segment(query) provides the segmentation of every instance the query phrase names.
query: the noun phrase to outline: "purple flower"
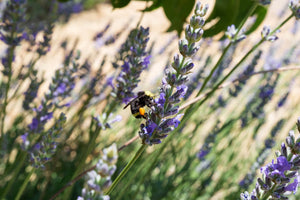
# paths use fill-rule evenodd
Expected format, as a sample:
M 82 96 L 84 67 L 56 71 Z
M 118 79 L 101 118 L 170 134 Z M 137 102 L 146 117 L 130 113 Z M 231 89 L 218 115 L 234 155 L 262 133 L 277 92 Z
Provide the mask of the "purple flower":
M 39 124 L 39 120 L 37 118 L 33 118 L 31 124 L 28 125 L 30 126 L 28 126 L 30 130 L 34 132 L 36 130 L 37 130 Z
M 69 106 L 70 103 L 62 103 L 66 98 L 70 96 L 73 89 L 74 89 L 76 77 L 76 73 L 79 65 L 73 60 L 72 66 L 66 66 L 62 69 L 57 70 L 51 84 L 50 84 L 48 93 L 46 93 L 39 107 L 33 108 L 34 114 L 35 115 L 32 119 L 32 122 L 28 126 L 28 130 L 25 130 L 27 134 L 27 138 L 30 145 L 26 150 L 29 153 L 31 162 L 34 167 L 44 167 L 44 164 L 51 159 L 51 156 L 55 153 L 57 145 L 56 139 L 59 137 L 63 129 L 63 126 L 66 120 L 65 114 L 60 113 L 59 118 L 53 120 L 54 124 L 49 129 L 45 130 L 47 122 L 52 119 L 54 115 L 54 111 L 58 111 L 60 109 L 65 106 Z
M 165 138 L 171 132 L 179 125 L 180 121 L 179 119 L 183 115 L 177 115 L 179 111 L 179 106 L 177 105 L 185 95 L 188 88 L 185 84 L 188 79 L 187 75 L 194 66 L 190 58 L 197 52 L 199 48 L 196 44 L 201 38 L 203 33 L 202 28 L 204 24 L 204 19 L 202 18 L 205 14 L 209 6 L 203 6 L 199 3 L 197 3 L 195 13 L 191 19 L 191 24 L 187 26 L 184 39 L 179 41 L 179 51 L 181 55 L 176 54 L 171 65 L 172 69 L 167 68 L 165 71 L 165 75 L 162 80 L 159 97 L 155 99 L 155 103 L 147 116 L 146 123 L 141 125 L 139 133 L 143 143 L 149 145 L 161 143 L 161 139 Z
M 141 64 L 144 66 L 143 69 L 149 68 L 148 67 L 150 64 L 151 55 L 147 55 L 149 56 L 146 56 Z
M 76 3 L 75 6 L 74 4 L 72 8 L 74 13 L 78 13 L 82 11 L 83 9 L 82 4 L 80 3 Z
M 146 125 L 142 124 L 141 125 L 141 130 L 139 131 L 139 135 L 143 140 L 146 144 L 152 144 L 153 140 L 152 142 L 150 139 L 152 136 L 154 131 L 157 127 L 157 123 L 156 125 L 155 123 L 151 121 L 147 121 Z M 159 141 L 160 144 L 160 140 L 155 140 L 157 141 L 155 142 Z
M 20 136 L 22 140 L 22 149 L 25 150 L 29 147 L 30 143 L 30 141 L 28 139 L 28 134 L 26 131 L 26 133 Z
M 165 93 L 161 92 L 159 98 L 155 100 L 156 103 L 158 107 L 162 107 L 163 109 L 164 105 L 165 101 L 166 101 L 165 97 Z
M 184 114 L 180 114 L 178 115 L 177 116 L 173 118 L 173 123 L 175 124 L 173 124 L 176 129 L 180 123 L 179 117 L 180 119 L 183 115 Z
M 299 179 L 298 181 L 299 175 L 298 177 L 294 179 L 294 182 L 290 184 L 286 187 L 285 186 L 285 191 L 289 191 L 294 193 L 294 195 L 297 191 L 299 184 Z
M 150 123 L 145 127 L 144 126 L 145 134 L 146 134 L 150 135 L 150 137 L 157 126 L 158 125 L 153 122 L 152 122 Z
M 51 113 L 46 113 L 45 115 L 40 117 L 40 121 L 42 122 L 46 122 L 51 119 L 53 118 L 53 112 L 49 112 Z
M 64 83 L 60 83 L 57 88 L 55 92 L 54 91 L 54 96 L 58 96 L 65 93 L 65 92 L 67 88 L 66 84 Z
M 280 153 L 277 154 L 276 164 L 274 160 L 266 166 L 261 168 L 261 172 L 264 174 L 263 178 L 257 178 L 257 185 L 253 193 L 254 195 L 254 199 L 260 199 L 260 197 L 267 199 L 271 198 L 274 199 L 288 199 L 287 195 L 291 192 L 296 192 L 299 185 L 300 175 L 299 177 L 300 156 L 297 144 L 300 139 L 300 136 L 296 139 L 293 131 L 289 131 L 289 135 L 286 139 L 286 145 L 282 142 Z
M 187 86 L 185 85 L 181 85 L 177 87 L 177 92 L 176 90 L 175 94 L 178 94 L 179 98 L 183 98 L 185 95 L 187 90 Z
M 23 102 L 23 106 L 24 110 L 28 110 L 30 109 L 30 105 L 36 97 L 37 95 L 38 90 L 42 82 L 43 81 L 38 81 L 37 78 L 34 78 L 31 82 L 26 92 L 24 92 L 24 94 L 25 98 Z
M 123 62 L 125 63 L 121 66 L 122 68 L 122 72 L 127 73 L 129 73 L 130 67 L 129 63 L 127 62 Z
M 197 157 L 199 160 L 203 160 L 210 151 L 208 150 L 201 150 L 197 153 Z
M 262 39 L 266 40 L 267 41 L 273 42 L 279 38 L 275 35 L 278 31 L 279 33 L 279 30 L 272 34 L 270 33 L 272 33 L 270 27 L 268 26 L 264 26 L 262 31 L 261 32 Z
M 106 85 L 110 86 L 113 90 L 114 88 L 113 81 L 114 77 L 112 76 L 108 78 L 107 77 L 106 84 Z
M 136 95 L 132 92 L 138 85 L 139 81 L 139 77 L 143 70 L 148 67 L 149 63 L 150 56 L 146 53 L 146 47 L 148 40 L 149 29 L 144 29 L 142 26 L 138 29 L 133 29 L 130 33 L 126 42 L 122 46 L 117 57 L 116 62 L 112 64 L 116 69 L 121 65 L 121 70 L 120 74 L 116 77 L 116 86 L 112 92 L 120 102 L 127 102 Z
M 40 140 L 38 140 L 38 142 L 33 140 L 33 141 L 30 148 L 29 149 L 29 144 L 26 149 L 28 151 L 30 158 L 31 163 L 34 167 L 38 168 L 39 167 L 44 167 L 44 164 L 50 160 L 52 155 L 54 154 L 57 146 L 57 142 L 55 141 L 60 135 L 62 131 L 62 127 L 65 123 L 66 119 L 65 115 L 62 112 L 57 120 L 56 118 L 54 125 L 44 133 L 43 131 L 39 136 L 40 136 Z M 52 118 L 52 113 L 49 113 L 45 118 L 46 121 L 51 118 Z M 28 140 L 31 135 L 29 133 L 25 133 L 27 134 L 21 137 L 23 138 L 27 138 Z M 39 125 L 38 130 L 43 128 L 44 127 L 40 126 L 44 124 L 40 121 Z M 34 130 L 30 133 L 38 132 Z
M 263 167 L 261 168 L 261 172 L 265 174 L 265 175 L 273 180 L 277 179 L 278 178 L 285 178 L 285 177 L 284 173 L 289 170 L 291 169 L 291 164 L 287 161 L 286 157 L 282 156 L 281 156 L 277 158 L 277 163 L 274 163 L 274 159 L 270 164 L 265 167 Z
M 24 38 L 24 31 L 26 11 L 27 6 L 25 5 L 26 1 L 24 0 L 22 1 L 7 1 L 7 3 L 6 7 L 3 12 L 1 20 L 2 21 L 0 35 L 0 39 L 9 46 L 10 46 L 14 49 L 15 46 L 19 45 L 19 44 Z
M 108 191 L 107 190 L 110 186 L 112 184 L 111 177 L 114 173 L 116 171 L 116 167 L 115 162 L 116 164 L 118 156 L 117 152 L 117 148 L 115 144 L 114 144 L 109 147 L 105 149 L 103 149 L 103 154 L 104 154 L 99 160 L 96 165 L 96 168 L 93 170 L 88 172 L 86 176 L 86 183 L 84 188 L 82 189 L 81 196 L 78 197 L 77 200 L 91 199 L 95 199 L 108 200 L 111 198 L 107 195 L 104 195 L 104 191 Z M 108 160 L 107 157 L 111 157 Z

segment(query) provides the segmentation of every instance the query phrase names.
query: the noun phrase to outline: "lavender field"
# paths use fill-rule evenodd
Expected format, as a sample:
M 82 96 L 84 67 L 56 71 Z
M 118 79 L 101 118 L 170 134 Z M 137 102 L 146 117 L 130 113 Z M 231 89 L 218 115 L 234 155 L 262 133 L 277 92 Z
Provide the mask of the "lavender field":
M 158 0 L 149 1 L 55 0 L 48 1 L 36 0 L 2 0 L 0 4 L 0 61 L 0 200 L 20 199 L 31 200 L 55 199 L 100 200 L 166 200 L 170 199 L 191 200 L 251 200 L 300 199 L 300 103 L 300 0 L 260 0 L 188 1 L 178 0 L 174 1 Z

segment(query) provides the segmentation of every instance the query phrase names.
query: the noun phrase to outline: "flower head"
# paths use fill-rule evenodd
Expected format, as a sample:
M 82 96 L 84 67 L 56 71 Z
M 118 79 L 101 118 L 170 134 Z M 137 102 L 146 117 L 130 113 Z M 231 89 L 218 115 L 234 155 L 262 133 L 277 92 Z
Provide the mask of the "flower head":
M 297 20 L 299 20 L 300 18 L 300 1 L 298 0 L 290 0 L 289 5 L 290 8 Z
M 271 30 L 269 26 L 264 26 L 262 31 L 261 32 L 261 37 L 265 40 L 272 42 L 273 42 L 279 38 L 274 34 L 276 33 L 280 31 L 279 30 L 275 32 L 275 33 L 271 32 Z
M 60 135 L 63 129 L 63 126 L 66 121 L 66 117 L 64 113 L 60 113 L 58 118 L 55 118 L 55 112 L 64 107 L 69 105 L 69 103 L 61 103 L 67 98 L 71 96 L 71 93 L 75 86 L 75 81 L 77 77 L 78 66 L 75 61 L 74 61 L 72 66 L 65 66 L 64 68 L 57 70 L 48 91 L 45 95 L 41 102 L 40 106 L 33 108 L 34 116 L 28 126 L 27 130 L 23 131 L 26 133 L 21 136 L 23 141 L 22 145 L 23 149 L 27 151 L 31 162 L 34 167 L 44 167 L 44 164 L 51 159 L 52 155 L 55 153 L 57 145 L 57 139 Z M 48 129 L 46 129 L 46 124 L 52 120 L 54 120 L 53 125 Z
M 137 86 L 139 81 L 139 77 L 142 71 L 148 67 L 150 63 L 150 57 L 146 51 L 146 47 L 148 40 L 149 28 L 145 29 L 141 26 L 139 29 L 135 29 L 131 31 L 126 42 L 122 46 L 117 57 L 117 61 L 113 64 L 115 68 L 121 67 L 121 71 L 116 79 L 116 85 L 112 93 L 115 95 L 118 100 L 126 104 L 132 99 L 135 95 L 133 91 Z
M 187 86 L 184 84 L 188 81 L 187 75 L 190 73 L 194 66 L 191 59 L 200 48 L 195 44 L 202 38 L 203 32 L 203 26 L 205 21 L 202 17 L 206 14 L 208 7 L 207 5 L 204 6 L 197 2 L 194 14 L 191 18 L 190 21 L 185 30 L 185 38 L 179 41 L 179 51 L 181 55 L 176 54 L 170 67 L 165 70 L 165 75 L 162 81 L 159 97 L 155 99 L 155 105 L 153 105 L 148 115 L 146 122 L 141 124 L 139 134 L 144 144 L 152 145 L 153 144 L 159 144 L 163 138 L 167 137 L 170 132 L 179 125 L 182 114 L 178 116 L 179 108 L 177 104 L 183 99 L 187 91 Z
M 225 36 L 230 40 L 233 42 L 237 42 L 241 41 L 246 38 L 246 35 L 243 34 L 243 30 L 241 34 L 240 32 L 238 36 L 237 33 L 237 29 L 236 29 L 234 24 L 230 25 L 232 26 L 228 26 L 226 33 L 225 31 Z
M 111 146 L 105 149 L 103 149 L 103 155 L 98 161 L 95 169 L 87 173 L 85 186 L 82 190 L 81 196 L 78 197 L 77 200 L 82 200 L 97 199 L 108 200 L 111 198 L 107 195 L 104 195 L 104 191 L 112 184 L 111 177 L 114 173 L 116 170 L 116 165 L 115 165 L 118 157 L 117 152 L 117 148 L 116 144 L 112 144 Z
M 253 191 L 251 199 L 258 199 L 258 197 L 264 197 L 264 199 L 268 199 L 270 197 L 274 199 L 288 199 L 287 195 L 291 192 L 296 192 L 299 186 L 299 181 L 300 177 L 299 173 L 300 161 L 300 137 L 296 139 L 293 131 L 290 131 L 289 135 L 286 139 L 286 144 L 282 143 L 281 147 L 281 151 L 277 153 L 277 157 L 276 161 L 272 160 L 272 162 L 265 166 L 265 167 L 260 168 L 264 178 L 257 178 L 257 184 L 256 189 Z M 242 199 L 247 199 L 249 198 L 244 198 L 245 194 L 244 192 L 241 196 Z

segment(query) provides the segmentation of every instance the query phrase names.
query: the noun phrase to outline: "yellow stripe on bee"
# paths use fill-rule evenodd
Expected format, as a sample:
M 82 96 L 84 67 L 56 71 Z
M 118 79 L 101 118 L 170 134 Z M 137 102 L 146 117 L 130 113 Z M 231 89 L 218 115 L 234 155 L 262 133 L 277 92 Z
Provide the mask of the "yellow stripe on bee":
M 138 112 L 136 113 L 134 113 L 133 116 L 136 117 L 141 114 Z
M 154 97 L 155 95 L 149 91 L 145 91 L 145 95 L 147 96 Z

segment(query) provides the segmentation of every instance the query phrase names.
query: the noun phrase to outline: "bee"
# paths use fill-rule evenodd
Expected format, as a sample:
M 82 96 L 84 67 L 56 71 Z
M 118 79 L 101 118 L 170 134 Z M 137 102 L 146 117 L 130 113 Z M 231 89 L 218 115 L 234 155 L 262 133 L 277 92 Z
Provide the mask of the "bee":
M 146 115 L 147 113 L 145 111 L 144 106 L 146 106 L 150 108 L 155 104 L 154 100 L 154 96 L 151 92 L 147 91 L 141 91 L 137 94 L 138 96 L 129 102 L 123 109 L 125 109 L 130 105 L 131 112 L 134 117 L 137 118 L 142 118 L 146 119 Z

